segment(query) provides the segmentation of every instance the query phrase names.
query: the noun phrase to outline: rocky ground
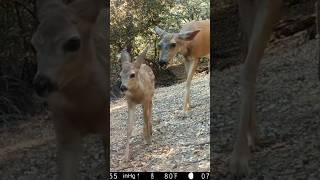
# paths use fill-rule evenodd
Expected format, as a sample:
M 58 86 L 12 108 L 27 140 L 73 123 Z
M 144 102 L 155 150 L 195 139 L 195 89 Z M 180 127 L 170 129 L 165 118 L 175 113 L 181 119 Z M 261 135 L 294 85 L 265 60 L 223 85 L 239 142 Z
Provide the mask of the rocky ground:
M 193 107 L 191 113 L 187 116 L 182 115 L 183 97 L 185 90 L 185 83 L 182 83 L 167 87 L 157 88 L 153 100 L 153 137 L 152 144 L 148 146 L 144 142 L 142 133 L 143 127 L 142 110 L 141 105 L 137 106 L 136 121 L 136 125 L 133 131 L 130 145 L 132 159 L 127 164 L 124 160 L 124 151 L 127 140 L 126 127 L 128 116 L 126 100 L 122 99 L 112 102 L 110 109 L 111 123 L 111 145 L 110 149 L 111 163 L 111 171 L 138 171 L 142 172 L 149 171 L 165 171 L 169 172 L 194 171 L 203 171 L 208 172 L 210 165 L 210 150 L 209 127 L 210 102 L 209 75 L 203 73 L 197 75 L 192 82 L 191 93 L 191 103 Z
M 320 83 L 318 76 L 317 44 L 314 38 L 315 26 L 313 18 L 310 24 L 306 23 L 300 26 L 297 18 L 306 16 L 310 17 L 314 11 L 314 0 L 301 1 L 286 0 L 282 12 L 282 18 L 276 27 L 259 69 L 257 88 L 257 124 L 260 143 L 249 161 L 250 173 L 249 179 L 285 179 L 320 179 L 320 120 Z M 214 179 L 227 179 L 231 177 L 228 171 L 229 162 L 239 121 L 239 77 L 239 72 L 241 61 L 237 7 L 234 1 L 223 0 L 224 4 L 213 12 L 214 28 L 212 32 L 215 39 L 213 44 L 215 65 L 211 80 L 212 98 L 211 125 L 211 137 L 213 162 L 211 168 Z M 279 32 L 284 32 L 294 26 L 300 29 L 291 35 L 279 36 Z M 282 26 L 283 22 L 291 22 Z
M 56 179 L 56 145 L 52 122 L 48 117 L 48 115 L 43 115 L 34 117 L 27 121 L 23 120 L 12 123 L 8 126 L 4 126 L 0 128 L 0 169 L 1 179 L 6 180 L 31 180 Z M 104 153 L 102 143 L 95 135 L 84 139 L 84 147 L 80 171 L 84 180 L 89 179 L 105 179 L 105 174 Z
M 257 179 L 262 176 L 277 179 L 320 179 L 320 120 L 320 82 L 317 75 L 318 67 L 318 62 L 316 59 L 316 40 L 307 41 L 297 44 L 290 43 L 287 39 L 281 46 L 276 46 L 267 53 L 261 64 L 258 77 L 257 90 L 257 103 L 258 133 L 261 142 L 253 155 L 249 165 L 251 169 L 251 174 L 250 179 Z M 213 95 L 213 114 L 211 134 L 213 147 L 212 155 L 214 159 L 212 166 L 214 177 L 220 177 L 224 178 L 228 177 L 228 163 L 235 137 L 235 129 L 239 120 L 239 66 L 232 66 L 231 68 L 220 71 L 214 71 L 212 80 Z

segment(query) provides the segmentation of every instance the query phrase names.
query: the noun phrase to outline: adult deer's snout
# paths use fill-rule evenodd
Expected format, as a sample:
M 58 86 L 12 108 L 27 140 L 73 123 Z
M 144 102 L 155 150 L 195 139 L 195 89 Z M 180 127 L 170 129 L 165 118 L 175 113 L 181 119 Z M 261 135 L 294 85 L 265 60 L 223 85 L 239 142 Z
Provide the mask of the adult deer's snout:
M 124 92 L 128 90 L 128 88 L 126 86 L 122 85 L 121 84 L 120 89 L 123 93 Z
M 36 75 L 33 81 L 33 85 L 36 92 L 40 97 L 46 97 L 51 93 L 57 89 L 57 86 L 47 77 L 43 75 Z
M 159 63 L 160 67 L 163 67 L 167 65 L 167 61 L 164 59 L 160 59 L 158 63 Z

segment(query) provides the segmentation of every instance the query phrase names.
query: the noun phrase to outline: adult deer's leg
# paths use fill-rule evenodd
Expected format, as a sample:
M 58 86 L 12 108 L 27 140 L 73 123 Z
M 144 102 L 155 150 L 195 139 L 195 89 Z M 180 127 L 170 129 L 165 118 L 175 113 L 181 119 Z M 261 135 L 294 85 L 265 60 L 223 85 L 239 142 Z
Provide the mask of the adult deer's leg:
M 242 31 L 242 42 L 241 47 L 242 57 L 242 62 L 245 62 L 246 58 L 248 54 L 249 42 L 250 37 L 252 33 L 253 24 L 256 16 L 256 11 L 254 2 L 251 0 L 238 0 L 239 8 L 240 23 L 240 27 Z M 252 107 L 251 114 L 249 121 L 249 126 L 247 132 L 248 143 L 249 147 L 254 148 L 256 140 L 257 140 L 256 129 L 256 113 L 255 98 L 254 98 L 252 103 Z
M 252 30 L 253 26 L 253 22 L 255 17 L 255 6 L 253 0 L 238 0 L 239 8 L 240 23 L 241 35 L 241 61 L 244 62 L 246 58 L 248 52 L 249 40 Z
M 186 86 L 186 90 L 184 106 L 184 111 L 186 112 L 190 110 L 190 91 L 192 78 L 195 71 L 197 67 L 199 59 L 197 58 L 193 59 L 190 57 L 186 57 L 185 66 L 187 74 Z
M 231 171 L 236 175 L 241 175 L 248 174 L 248 160 L 250 152 L 249 153 L 248 138 L 248 133 L 254 131 L 249 128 L 255 125 L 255 103 L 255 89 L 258 67 L 268 40 L 272 31 L 273 24 L 277 20 L 281 5 L 282 0 L 262 0 L 255 2 L 247 0 L 249 1 L 240 0 L 239 2 L 240 4 L 246 2 L 251 6 L 255 5 L 256 9 L 250 38 L 249 39 L 249 43 L 247 56 L 244 64 L 241 70 L 241 99 L 240 118 L 240 122 L 239 129 L 236 142 L 235 143 L 231 161 Z M 239 7 L 243 9 L 243 4 Z
M 77 177 L 78 171 L 78 167 L 80 167 L 80 163 L 81 151 L 82 148 L 81 143 L 81 139 L 82 139 L 80 134 L 72 129 L 59 126 L 56 125 L 57 149 L 58 149 L 57 153 L 58 163 L 58 178 L 56 179 L 63 180 L 76 180 L 80 177 Z
M 130 140 L 132 132 L 133 127 L 135 122 L 135 107 L 136 105 L 134 103 L 128 102 L 128 116 L 127 133 L 127 139 L 126 150 L 125 157 L 126 161 L 129 161 L 130 157 L 130 148 L 129 150 L 130 144 Z

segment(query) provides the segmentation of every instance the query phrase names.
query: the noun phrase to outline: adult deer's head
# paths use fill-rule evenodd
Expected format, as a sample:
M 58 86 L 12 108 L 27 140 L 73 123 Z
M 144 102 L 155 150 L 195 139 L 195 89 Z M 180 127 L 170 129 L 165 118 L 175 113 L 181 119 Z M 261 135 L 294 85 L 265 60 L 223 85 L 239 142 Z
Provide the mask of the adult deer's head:
M 175 57 L 178 52 L 182 50 L 182 48 L 185 48 L 184 45 L 186 41 L 194 40 L 192 39 L 197 35 L 200 30 L 193 31 L 189 31 L 177 33 L 169 33 L 158 27 L 155 27 L 155 32 L 159 35 L 161 39 L 159 44 L 158 45 L 159 50 L 160 48 L 159 62 L 158 62 L 161 67 L 166 67 L 171 60 Z

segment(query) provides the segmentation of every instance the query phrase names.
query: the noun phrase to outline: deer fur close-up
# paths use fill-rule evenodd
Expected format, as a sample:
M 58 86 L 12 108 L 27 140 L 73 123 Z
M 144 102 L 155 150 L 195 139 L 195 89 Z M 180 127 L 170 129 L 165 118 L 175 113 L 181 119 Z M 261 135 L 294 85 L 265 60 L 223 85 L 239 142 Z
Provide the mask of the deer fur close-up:
M 57 179 L 62 180 L 72 180 L 79 179 L 79 170 L 80 164 L 82 139 L 89 134 L 100 134 L 103 138 L 105 150 L 109 152 L 107 146 L 110 146 L 106 136 L 109 126 L 107 108 L 107 91 L 106 52 L 106 39 L 100 39 L 105 36 L 103 29 L 105 29 L 105 17 L 107 12 L 103 10 L 104 4 L 104 0 L 75 0 L 68 4 L 64 4 L 62 0 L 39 0 L 37 3 L 37 10 L 40 23 L 32 39 L 32 43 L 36 50 L 37 54 L 37 62 L 38 66 L 36 75 L 33 82 L 37 94 L 47 100 L 55 128 L 57 144 L 57 169 L 58 175 Z
M 201 57 L 205 57 L 209 58 L 210 54 L 210 20 L 204 20 L 200 21 L 193 21 L 188 23 L 183 26 L 179 33 L 170 33 L 158 27 L 155 28 L 156 33 L 160 36 L 161 39 L 158 48 L 160 49 L 159 62 L 160 67 L 166 67 L 169 62 L 179 53 L 183 55 L 185 60 L 184 61 L 185 69 L 187 77 L 186 82 L 186 94 L 185 92 L 183 111 L 186 112 L 190 111 L 191 107 L 190 97 L 190 93 L 191 81 L 198 65 Z
M 244 0 L 238 0 L 241 27 L 244 34 L 245 43 L 243 48 L 245 52 L 245 61 L 241 70 L 241 79 L 240 84 L 241 92 L 240 96 L 241 100 L 239 129 L 234 147 L 230 164 L 230 169 L 233 174 L 237 176 L 241 176 L 248 175 L 249 171 L 248 166 L 248 162 L 250 155 L 250 148 L 253 149 L 257 140 L 256 129 L 256 80 L 259 66 L 269 39 L 271 35 L 273 26 L 279 19 L 282 0 L 264 0 L 260 1 Z
M 145 58 L 148 48 L 147 46 L 144 51 L 140 54 L 134 62 L 132 62 L 129 54 L 126 50 L 122 50 L 120 55 L 121 65 L 122 69 L 120 73 L 121 79 L 121 84 L 120 89 L 125 95 L 127 101 L 128 107 L 128 113 L 127 136 L 127 141 L 125 153 L 125 160 L 128 161 L 130 160 L 130 141 L 131 135 L 135 121 L 135 113 L 137 104 L 142 104 L 143 109 L 144 125 L 143 132 L 144 138 L 147 144 L 151 144 L 152 132 L 152 99 L 154 94 L 155 88 L 155 78 L 154 74 L 152 70 L 145 62 Z

